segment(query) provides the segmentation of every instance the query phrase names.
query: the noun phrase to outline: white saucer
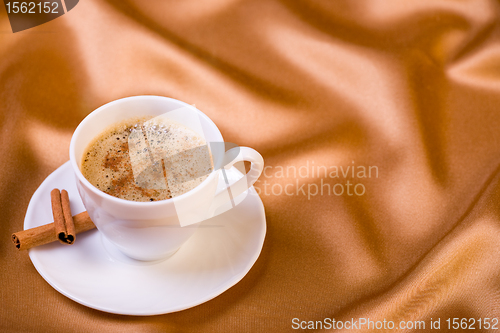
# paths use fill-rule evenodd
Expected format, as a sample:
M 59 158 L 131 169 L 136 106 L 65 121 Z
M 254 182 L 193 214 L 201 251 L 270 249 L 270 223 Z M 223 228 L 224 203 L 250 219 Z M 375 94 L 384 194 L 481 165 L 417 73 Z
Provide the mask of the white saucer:
M 130 259 L 119 252 L 101 236 L 96 229 L 77 235 L 75 244 L 68 246 L 56 242 L 28 250 L 29 255 L 36 269 L 45 280 L 60 293 L 81 304 L 99 310 L 112 313 L 130 315 L 154 315 L 174 312 L 190 308 L 205 302 L 219 295 L 237 283 L 245 276 L 256 261 L 262 249 L 266 231 L 266 223 L 263 203 L 252 186 L 242 201 L 234 208 L 214 218 L 203 222 L 193 237 L 184 244 L 172 257 L 160 262 L 141 262 Z M 69 194 L 73 215 L 85 210 L 77 192 L 74 176 L 69 161 L 51 174 L 40 186 L 32 197 L 25 218 L 24 228 L 28 229 L 53 221 L 50 200 L 50 192 L 53 188 L 66 189 Z M 228 178 L 236 178 L 239 171 L 232 169 L 227 172 Z

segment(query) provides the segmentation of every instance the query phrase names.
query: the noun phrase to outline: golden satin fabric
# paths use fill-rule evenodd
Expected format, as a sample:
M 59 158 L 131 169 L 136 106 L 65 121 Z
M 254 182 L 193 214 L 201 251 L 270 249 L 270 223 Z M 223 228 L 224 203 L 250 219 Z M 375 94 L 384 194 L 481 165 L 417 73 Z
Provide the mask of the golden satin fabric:
M 366 317 L 373 321 L 425 321 L 428 332 L 430 320 L 441 318 L 441 332 L 447 318 L 500 318 L 500 27 L 500 6 L 497 1 L 399 0 L 384 1 L 270 0 L 167 1 L 83 0 L 69 13 L 46 24 L 13 34 L 4 7 L 0 4 L 0 210 L 2 214 L 0 252 L 0 332 L 294 332 L 293 321 L 353 320 Z M 151 317 L 132 317 L 113 315 L 84 307 L 57 292 L 37 273 L 26 252 L 17 252 L 9 239 L 11 233 L 21 230 L 29 199 L 43 180 L 68 159 L 69 138 L 80 121 L 95 108 L 118 98 L 144 94 L 168 96 L 196 105 L 218 125 L 226 141 L 257 149 L 263 156 L 268 167 L 257 185 L 266 210 L 268 232 L 259 260 L 241 282 L 209 302 L 181 312 Z M 371 177 L 356 172 L 372 167 Z

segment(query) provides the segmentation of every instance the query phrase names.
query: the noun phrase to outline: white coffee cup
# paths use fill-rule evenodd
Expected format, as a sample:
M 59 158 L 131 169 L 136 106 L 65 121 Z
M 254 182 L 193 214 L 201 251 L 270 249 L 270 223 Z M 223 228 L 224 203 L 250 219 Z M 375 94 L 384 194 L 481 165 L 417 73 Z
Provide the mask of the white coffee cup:
M 217 127 L 205 114 L 184 102 L 170 98 L 157 96 L 134 96 L 113 101 L 100 107 L 88 115 L 79 125 L 73 134 L 70 146 L 70 161 L 76 177 L 77 187 L 84 205 L 90 217 L 104 237 L 126 255 L 137 260 L 158 260 L 170 256 L 193 235 L 199 222 L 222 212 L 219 208 L 231 200 L 227 190 L 217 192 L 221 169 L 216 167 L 201 184 L 186 193 L 172 199 L 150 202 L 135 202 L 114 197 L 103 192 L 92 185 L 83 175 L 80 168 L 84 153 L 89 144 L 109 126 L 130 118 L 145 116 L 168 116 L 170 111 L 175 115 L 175 121 L 193 130 L 204 137 L 207 143 L 222 143 L 222 145 L 210 145 L 210 151 L 214 164 L 228 168 L 239 160 L 251 162 L 250 171 L 229 187 L 233 198 L 244 192 L 255 183 L 262 172 L 264 164 L 262 156 L 255 150 L 245 147 L 238 147 L 224 152 L 222 135 Z M 190 112 L 181 113 L 172 111 L 188 107 Z

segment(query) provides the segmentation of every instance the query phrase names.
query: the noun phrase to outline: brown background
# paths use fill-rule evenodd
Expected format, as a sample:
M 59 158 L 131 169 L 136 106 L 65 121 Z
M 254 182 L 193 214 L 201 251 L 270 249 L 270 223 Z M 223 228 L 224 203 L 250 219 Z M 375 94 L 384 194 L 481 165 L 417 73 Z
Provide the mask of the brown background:
M 82 0 L 71 12 L 41 26 L 12 34 L 4 6 L 0 4 L 0 268 L 0 332 L 290 332 L 295 317 L 305 320 L 368 318 L 375 320 L 416 320 L 500 317 L 500 114 L 500 4 L 496 1 L 393 0 L 389 1 L 266 0 L 170 1 Z M 84 307 L 59 294 L 40 277 L 25 252 L 16 252 L 8 237 L 21 228 L 31 195 L 45 178 L 67 160 L 71 134 L 84 116 L 101 105 L 121 97 L 150 94 L 172 97 L 195 105 L 212 118 L 228 141 L 255 148 L 264 156 L 270 177 L 262 177 L 259 186 L 266 209 L 268 232 L 260 259 L 241 282 L 214 300 L 178 313 L 149 317 L 131 317 L 108 314 Z M 321 184 L 320 177 L 275 177 L 276 166 L 348 166 L 353 164 L 378 167 L 380 177 L 368 179 L 324 178 L 326 183 L 363 183 L 367 191 L 363 196 L 333 195 L 265 195 L 263 180 L 271 184 Z

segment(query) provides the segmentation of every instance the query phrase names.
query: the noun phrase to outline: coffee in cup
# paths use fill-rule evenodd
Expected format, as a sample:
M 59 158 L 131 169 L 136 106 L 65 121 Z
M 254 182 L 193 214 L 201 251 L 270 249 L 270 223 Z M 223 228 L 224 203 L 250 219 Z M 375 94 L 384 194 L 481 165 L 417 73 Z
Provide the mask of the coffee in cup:
M 118 198 L 134 201 L 144 202 L 170 199 L 187 192 L 199 185 L 206 179 L 213 168 L 211 157 L 205 140 L 197 133 L 181 124 L 167 118 L 148 116 L 150 117 L 135 117 L 121 121 L 108 127 L 91 142 L 84 153 L 81 166 L 82 173 L 89 182 L 101 191 Z

